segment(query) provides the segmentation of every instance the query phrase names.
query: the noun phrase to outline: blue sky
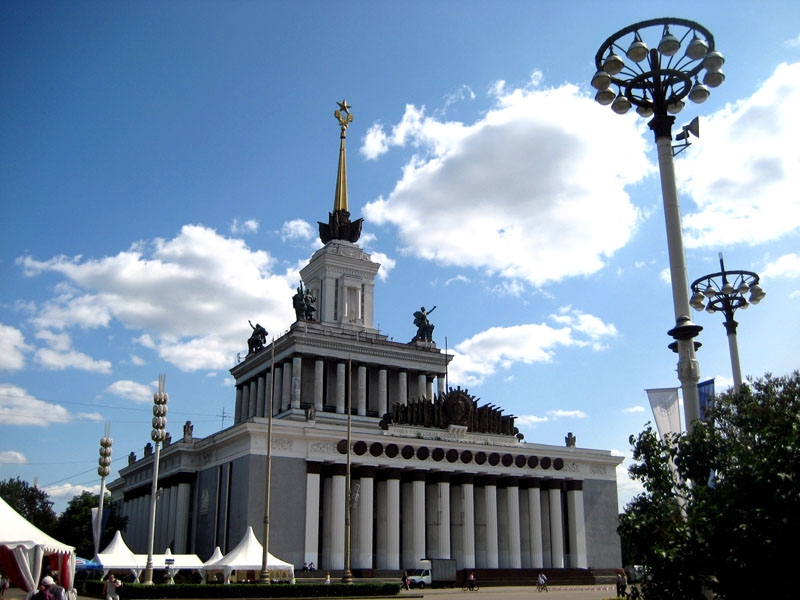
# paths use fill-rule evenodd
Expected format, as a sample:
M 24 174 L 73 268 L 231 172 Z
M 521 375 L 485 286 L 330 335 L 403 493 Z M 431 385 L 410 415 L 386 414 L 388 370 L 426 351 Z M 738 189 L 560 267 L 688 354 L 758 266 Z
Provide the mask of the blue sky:
M 666 331 L 674 326 L 664 220 L 653 139 L 642 117 L 617 115 L 593 101 L 594 54 L 608 36 L 634 22 L 668 15 L 694 20 L 711 30 L 724 57 L 726 80 L 703 105 L 688 104 L 675 126 L 700 116 L 701 136 L 676 161 L 689 279 L 717 271 L 720 250 L 729 269 L 756 270 L 768 295 L 760 305 L 738 315 L 741 365 L 745 375 L 786 374 L 799 367 L 800 243 L 800 4 L 792 1 L 755 2 L 477 2 L 426 2 L 4 2 L 0 4 L 0 282 L 0 478 L 18 477 L 46 488 L 60 511 L 74 494 L 100 487 L 96 472 L 99 443 L 108 422 L 114 441 L 112 475 L 149 441 L 152 395 L 160 373 L 166 373 L 169 431 L 178 437 L 187 419 L 203 437 L 231 424 L 234 396 L 229 370 L 246 348 L 250 318 L 277 336 L 295 320 L 290 300 L 302 267 L 319 244 L 315 226 L 332 208 L 338 150 L 337 100 L 348 99 L 355 119 L 348 131 L 349 209 L 366 222 L 360 244 L 382 265 L 375 300 L 375 325 L 395 340 L 412 339 L 414 309 L 434 305 L 435 342 L 455 354 L 449 380 L 516 416 L 527 441 L 560 445 L 571 431 L 580 446 L 629 453 L 628 437 L 653 420 L 644 389 L 679 385 Z M 701 326 L 701 379 L 716 377 L 718 390 L 733 382 L 722 316 L 693 313 Z M 620 471 L 621 504 L 637 491 Z

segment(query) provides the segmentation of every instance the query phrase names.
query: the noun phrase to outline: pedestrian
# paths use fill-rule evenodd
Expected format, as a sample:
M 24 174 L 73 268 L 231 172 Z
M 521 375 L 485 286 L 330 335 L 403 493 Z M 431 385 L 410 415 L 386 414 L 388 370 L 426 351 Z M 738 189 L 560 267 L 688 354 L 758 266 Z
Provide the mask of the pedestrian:
M 540 572 L 537 579 L 537 588 L 539 592 L 545 591 L 549 591 L 547 585 L 547 578 L 544 573 Z
M 53 582 L 50 586 L 50 592 L 52 593 L 55 600 L 66 600 L 66 593 L 64 588 L 58 584 L 58 574 L 57 570 L 52 572 L 52 577 L 47 577 L 44 579 L 49 579 Z
M 330 572 L 326 573 L 326 578 L 324 582 L 324 585 L 331 585 L 331 583 Z
M 38 591 L 31 597 L 31 600 L 55 600 L 50 588 L 54 584 L 53 579 L 49 576 L 45 576 L 40 583 Z
M 5 598 L 6 593 L 10 586 L 10 581 L 7 575 L 3 574 L 0 578 L 0 599 Z
M 624 570 L 621 569 L 618 571 L 616 584 L 617 594 L 618 597 L 624 597 L 626 593 L 627 583 L 627 579 Z
M 401 589 L 408 590 L 409 590 L 408 573 L 404 569 L 401 580 L 402 581 L 402 585 Z
M 107 600 L 120 600 L 118 590 L 122 586 L 122 582 L 116 579 L 114 574 L 110 573 L 102 588 L 102 596 Z

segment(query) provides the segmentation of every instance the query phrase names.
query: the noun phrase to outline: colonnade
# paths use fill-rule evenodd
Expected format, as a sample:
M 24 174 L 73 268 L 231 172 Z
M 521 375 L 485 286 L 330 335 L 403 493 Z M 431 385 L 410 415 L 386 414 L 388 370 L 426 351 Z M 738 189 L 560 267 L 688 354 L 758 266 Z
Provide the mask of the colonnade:
M 352 364 L 349 369 L 347 361 L 332 361 L 320 358 L 311 359 L 295 356 L 288 360 L 276 363 L 272 373 L 268 370 L 244 383 L 237 385 L 234 418 L 234 424 L 245 421 L 249 418 L 267 416 L 270 399 L 269 394 L 272 389 L 273 416 L 288 410 L 312 405 L 317 412 L 322 412 L 326 406 L 335 408 L 335 413 L 345 414 L 348 385 L 348 370 L 353 388 L 352 401 L 356 414 L 366 416 L 370 410 L 375 416 L 384 416 L 393 402 L 406 403 L 409 398 L 423 396 L 429 399 L 434 397 L 435 389 L 444 390 L 445 386 L 444 374 L 432 376 L 425 372 L 393 369 L 382 366 L 359 363 Z
M 156 522 L 153 547 L 156 554 L 162 554 L 168 546 L 172 545 L 174 554 L 188 553 L 188 535 L 191 495 L 191 484 L 186 481 L 172 485 L 165 485 L 159 489 L 157 501 Z M 147 537 L 148 529 L 147 524 L 150 520 L 151 496 L 149 492 L 124 500 L 122 514 L 132 526 L 128 528 L 125 541 L 134 553 L 147 553 L 148 543 Z
M 351 469 L 352 490 L 359 489 L 351 514 L 351 568 L 394 570 L 414 567 L 421 558 L 454 558 L 459 568 L 587 568 L 586 534 L 583 504 L 582 480 L 500 476 L 361 466 Z M 338 570 L 344 568 L 345 508 L 347 502 L 346 466 L 307 462 L 306 487 L 305 562 L 314 563 L 323 569 Z

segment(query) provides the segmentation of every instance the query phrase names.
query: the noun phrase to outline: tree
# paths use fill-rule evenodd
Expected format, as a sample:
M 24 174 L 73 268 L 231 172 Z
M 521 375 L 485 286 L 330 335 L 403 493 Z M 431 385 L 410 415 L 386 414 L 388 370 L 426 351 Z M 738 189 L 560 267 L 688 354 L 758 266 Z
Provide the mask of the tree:
M 0 481 L 0 496 L 15 510 L 28 521 L 47 534 L 52 535 L 56 529 L 57 518 L 52 508 L 53 504 L 46 492 L 34 486 L 32 486 L 18 478 Z
M 60 517 L 57 528 L 58 538 L 62 542 L 76 547 L 76 552 L 79 556 L 88 557 L 94 557 L 94 541 L 91 516 L 93 508 L 97 508 L 99 504 L 99 495 L 84 491 L 81 495 L 73 497 Z M 127 517 L 121 517 L 118 512 L 117 505 L 106 498 L 104 502 L 104 512 L 109 511 L 107 521 L 101 533 L 100 550 L 109 544 L 117 530 L 125 531 L 127 527 Z
M 738 393 L 730 392 L 717 397 L 704 422 L 696 422 L 692 432 L 661 440 L 649 427 L 636 437 L 630 436 L 636 462 L 630 469 L 631 475 L 642 482 L 646 490 L 630 502 L 621 518 L 620 532 L 634 550 L 635 558 L 650 568 L 652 580 L 646 587 L 645 598 L 703 598 L 704 588 L 727 600 L 756 597 L 764 591 L 765 581 L 771 589 L 788 590 L 793 588 L 796 541 L 800 536 L 800 425 L 800 371 L 784 377 L 767 376 L 743 385 Z

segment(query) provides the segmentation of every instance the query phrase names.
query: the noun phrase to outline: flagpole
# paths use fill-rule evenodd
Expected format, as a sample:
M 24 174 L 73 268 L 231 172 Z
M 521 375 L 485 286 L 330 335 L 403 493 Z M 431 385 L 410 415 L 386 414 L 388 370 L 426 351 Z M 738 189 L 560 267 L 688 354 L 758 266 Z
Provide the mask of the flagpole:
M 260 583 L 269 585 L 271 583 L 268 569 L 269 544 L 270 522 L 270 495 L 272 452 L 272 424 L 274 377 L 274 361 L 275 357 L 274 336 L 271 343 L 272 350 L 270 372 L 270 385 L 269 394 L 267 448 L 266 461 L 267 465 L 266 470 L 265 503 L 264 528 L 264 538 L 262 564 L 262 568 L 260 576 Z

